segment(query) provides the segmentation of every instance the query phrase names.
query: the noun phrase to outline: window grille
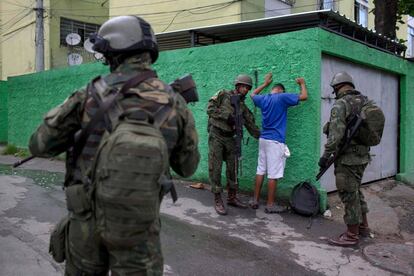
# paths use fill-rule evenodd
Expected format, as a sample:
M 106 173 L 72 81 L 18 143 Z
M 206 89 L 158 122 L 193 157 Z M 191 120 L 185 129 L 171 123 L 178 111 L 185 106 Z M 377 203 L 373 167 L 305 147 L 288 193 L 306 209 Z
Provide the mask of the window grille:
M 90 35 L 91 34 L 97 32 L 100 26 L 96 24 L 88 23 L 74 20 L 62 17 L 60 19 L 60 45 L 63 46 L 68 46 L 66 42 L 66 36 L 70 33 L 76 33 L 80 35 L 81 39 L 81 41 L 77 46 L 83 47 L 83 43 Z

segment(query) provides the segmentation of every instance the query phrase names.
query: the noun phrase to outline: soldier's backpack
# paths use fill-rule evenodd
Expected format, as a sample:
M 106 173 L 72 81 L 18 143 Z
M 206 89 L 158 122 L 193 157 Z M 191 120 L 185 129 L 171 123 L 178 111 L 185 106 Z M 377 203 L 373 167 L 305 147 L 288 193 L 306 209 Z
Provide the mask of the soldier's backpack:
M 95 157 L 92 179 L 93 183 L 96 221 L 98 232 L 105 243 L 115 247 L 131 247 L 142 241 L 147 240 L 151 228 L 157 228 L 159 217 L 160 202 L 166 186 L 171 183 L 167 178 L 169 163 L 169 158 L 167 144 L 159 128 L 166 121 L 171 114 L 174 102 L 169 93 L 160 91 L 147 91 L 141 92 L 132 88 L 125 97 L 137 97 L 137 101 L 126 103 L 130 107 L 114 120 L 114 115 L 108 116 L 111 121 L 112 129 L 103 136 Z
M 295 185 L 292 191 L 290 200 L 290 204 L 293 211 L 303 216 L 307 216 L 312 217 L 319 213 L 320 209 L 319 193 L 315 187 L 310 183 L 305 181 Z
M 360 113 L 363 120 L 358 132 L 357 138 L 366 146 L 375 146 L 379 144 L 381 140 L 384 128 L 385 122 L 385 117 L 383 111 L 376 105 L 372 101 L 368 101 L 368 103 L 363 106 Z
M 349 101 L 353 110 L 355 105 L 355 108 L 359 115 L 363 120 L 355 137 L 358 141 L 364 145 L 369 146 L 375 146 L 379 144 L 381 140 L 384 128 L 385 122 L 385 117 L 383 111 L 372 100 L 368 100 L 366 96 L 364 96 L 357 91 L 356 90 L 358 96 Z M 354 101 L 359 98 L 358 102 Z

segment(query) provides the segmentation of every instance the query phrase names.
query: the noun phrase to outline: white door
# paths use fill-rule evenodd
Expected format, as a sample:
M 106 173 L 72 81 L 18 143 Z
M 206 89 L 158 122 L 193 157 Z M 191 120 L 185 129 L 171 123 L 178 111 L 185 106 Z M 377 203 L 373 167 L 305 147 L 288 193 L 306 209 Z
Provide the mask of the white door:
M 398 157 L 398 107 L 399 79 L 398 75 L 357 64 L 354 64 L 344 60 L 323 54 L 322 60 L 321 109 L 321 118 L 322 126 L 329 120 L 330 110 L 334 102 L 334 94 L 330 93 L 334 90 L 329 85 L 334 74 L 341 71 L 345 71 L 350 74 L 353 78 L 356 89 L 376 102 L 382 109 L 386 117 L 385 127 L 381 143 L 377 146 L 371 148 L 372 162 L 368 165 L 363 178 L 363 183 L 381 179 L 392 176 L 397 175 Z M 335 180 L 332 166 L 320 180 L 321 184 L 328 192 L 336 190 L 335 184 Z M 321 154 L 323 151 L 323 147 L 326 142 L 326 137 L 321 130 Z

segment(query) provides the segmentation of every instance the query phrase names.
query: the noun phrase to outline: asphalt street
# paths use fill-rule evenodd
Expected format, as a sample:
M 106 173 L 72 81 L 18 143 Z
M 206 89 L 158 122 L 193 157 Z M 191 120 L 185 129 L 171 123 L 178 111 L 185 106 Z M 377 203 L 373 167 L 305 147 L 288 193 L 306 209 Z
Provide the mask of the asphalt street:
M 337 248 L 327 245 L 325 238 L 341 232 L 344 228 L 340 223 L 320 217 L 315 218 L 311 228 L 307 229 L 308 219 L 291 213 L 279 214 L 264 214 L 262 205 L 258 210 L 230 208 L 228 216 L 218 216 L 213 209 L 213 196 L 209 191 L 190 188 L 188 182 L 178 180 L 176 184 L 180 199 L 174 205 L 169 197 L 165 198 L 162 205 L 162 243 L 165 260 L 164 275 L 357 275 L 395 275 L 390 272 L 374 266 L 363 257 L 361 247 L 373 241 L 364 241 L 360 248 L 352 249 Z M 0 275 L 8 276 L 27 275 L 63 275 L 63 267 L 52 260 L 48 253 L 49 234 L 54 224 L 66 213 L 64 196 L 61 186 L 63 175 L 63 163 L 41 159 L 36 159 L 19 169 L 14 170 L 9 166 L 16 158 L 1 156 L 0 162 L 0 207 Z M 243 200 L 249 200 L 246 195 Z

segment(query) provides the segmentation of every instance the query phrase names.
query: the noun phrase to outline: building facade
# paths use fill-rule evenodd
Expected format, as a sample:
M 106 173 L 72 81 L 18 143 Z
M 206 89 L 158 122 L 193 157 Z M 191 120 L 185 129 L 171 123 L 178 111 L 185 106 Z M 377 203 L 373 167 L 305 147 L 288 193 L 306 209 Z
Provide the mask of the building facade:
M 47 69 L 66 67 L 70 63 L 75 63 L 86 62 L 94 60 L 93 55 L 85 51 L 83 47 L 84 40 L 88 37 L 90 32 L 96 31 L 100 24 L 108 19 L 108 6 L 101 6 L 102 1 L 92 0 L 85 1 L 79 0 L 43 0 L 43 7 L 44 29 L 44 68 Z M 35 72 L 35 51 L 36 1 L 30 0 L 20 0 L 6 1 L 0 1 L 0 20 L 1 24 L 0 51 L 0 60 L 1 64 L 0 71 L 1 79 L 5 80 L 9 77 L 19 75 Z M 80 36 L 80 40 L 78 44 L 74 45 L 68 45 L 66 41 L 66 36 L 70 33 L 75 33 Z
M 373 0 L 203 0 L 193 1 L 189 0 L 43 0 L 44 12 L 44 59 L 45 69 L 58 68 L 94 61 L 94 56 L 83 49 L 83 43 L 91 32 L 96 31 L 100 24 L 111 17 L 128 14 L 140 15 L 152 24 L 156 33 L 161 33 L 206 26 L 225 24 L 269 17 L 327 9 L 337 10 L 348 18 L 370 29 L 374 29 L 374 14 L 370 12 L 374 6 Z M 11 76 L 35 72 L 35 41 L 36 1 L 30 0 L 5 0 L 0 2 L 0 76 L 3 81 Z M 398 26 L 397 37 L 407 42 L 407 56 L 414 56 L 414 19 L 407 16 L 402 18 L 406 23 Z M 68 45 L 66 39 L 69 33 L 76 33 L 81 37 L 77 45 Z

